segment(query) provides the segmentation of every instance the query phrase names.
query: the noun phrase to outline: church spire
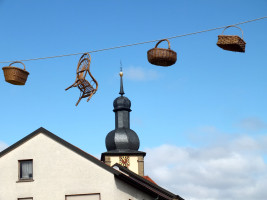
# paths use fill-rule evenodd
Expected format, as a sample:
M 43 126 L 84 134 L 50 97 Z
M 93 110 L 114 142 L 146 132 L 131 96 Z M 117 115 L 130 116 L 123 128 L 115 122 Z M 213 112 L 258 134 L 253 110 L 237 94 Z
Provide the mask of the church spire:
M 122 97 L 125 93 L 124 92 L 123 85 L 123 81 L 122 77 L 123 77 L 122 67 L 121 67 L 120 71 L 119 75 L 120 73 L 120 91 L 119 93 Z
M 144 157 L 147 153 L 138 150 L 140 145 L 139 137 L 134 130 L 130 129 L 130 122 L 131 102 L 128 98 L 124 96 L 123 83 L 123 73 L 121 68 L 120 74 L 119 72 L 120 78 L 120 93 L 119 91 L 120 96 L 115 99 L 113 103 L 115 115 L 115 129 L 111 131 L 107 134 L 105 142 L 106 144 L 107 152 L 102 153 L 101 160 L 110 166 L 115 165 L 113 164 L 118 163 L 123 166 L 127 167 L 134 172 L 140 176 L 144 176 Z

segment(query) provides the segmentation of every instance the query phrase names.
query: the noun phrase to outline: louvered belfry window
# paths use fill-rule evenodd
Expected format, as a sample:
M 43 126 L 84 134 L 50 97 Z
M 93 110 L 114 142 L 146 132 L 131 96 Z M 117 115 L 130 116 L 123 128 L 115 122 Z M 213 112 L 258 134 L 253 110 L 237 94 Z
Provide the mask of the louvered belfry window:
M 20 175 L 19 173 L 19 178 L 22 180 L 33 179 L 33 161 L 31 160 L 23 160 L 19 161 L 19 169 L 20 167 L 19 171 Z

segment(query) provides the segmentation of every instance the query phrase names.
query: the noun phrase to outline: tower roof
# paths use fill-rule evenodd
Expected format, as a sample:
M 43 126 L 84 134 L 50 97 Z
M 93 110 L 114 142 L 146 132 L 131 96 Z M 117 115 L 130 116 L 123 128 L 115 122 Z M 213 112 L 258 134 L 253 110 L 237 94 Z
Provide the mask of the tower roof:
M 113 111 L 116 112 L 114 111 L 122 110 L 126 110 L 130 112 L 131 111 L 130 106 L 131 108 L 131 102 L 127 97 L 123 96 L 120 96 L 116 98 L 113 103 L 114 109 Z
M 138 151 L 140 144 L 138 135 L 131 129 L 130 128 L 130 121 L 129 121 L 131 109 L 130 110 L 131 104 L 131 102 L 127 97 L 123 96 L 125 93 L 124 94 L 123 83 L 123 73 L 121 70 L 120 75 L 120 90 L 119 94 L 121 95 L 115 99 L 113 103 L 115 115 L 115 129 L 109 132 L 107 136 L 106 137 L 106 146 L 108 153 L 136 153 L 140 152 Z

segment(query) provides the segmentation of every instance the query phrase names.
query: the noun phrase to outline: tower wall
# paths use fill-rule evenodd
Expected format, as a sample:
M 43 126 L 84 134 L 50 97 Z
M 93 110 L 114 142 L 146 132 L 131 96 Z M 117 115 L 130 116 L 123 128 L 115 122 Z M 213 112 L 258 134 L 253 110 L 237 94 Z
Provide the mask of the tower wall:
M 133 155 L 127 155 L 128 158 L 129 156 L 129 164 L 128 166 L 124 166 L 126 167 L 130 170 L 141 176 L 144 176 L 144 158 L 143 156 Z M 126 156 L 122 154 L 122 155 L 119 156 L 119 155 L 114 156 L 106 155 L 104 159 L 104 161 L 107 165 L 112 166 L 117 163 L 123 166 L 125 165 L 121 162 L 120 157 L 124 156 Z

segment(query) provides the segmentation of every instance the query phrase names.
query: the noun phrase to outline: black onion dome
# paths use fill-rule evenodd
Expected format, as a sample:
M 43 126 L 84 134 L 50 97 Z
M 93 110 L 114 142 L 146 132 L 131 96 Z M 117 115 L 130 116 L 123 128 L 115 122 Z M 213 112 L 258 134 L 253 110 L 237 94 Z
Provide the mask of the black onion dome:
M 124 110 L 131 111 L 130 106 L 131 108 L 131 102 L 127 97 L 123 96 L 120 96 L 116 98 L 113 103 L 114 109 L 114 111 L 120 110 Z
M 124 150 L 132 150 L 137 151 L 139 148 L 140 144 L 138 136 L 134 131 L 128 128 L 118 128 L 108 133 L 108 134 L 106 137 L 106 147 L 108 151 L 117 150 L 117 151 Z

